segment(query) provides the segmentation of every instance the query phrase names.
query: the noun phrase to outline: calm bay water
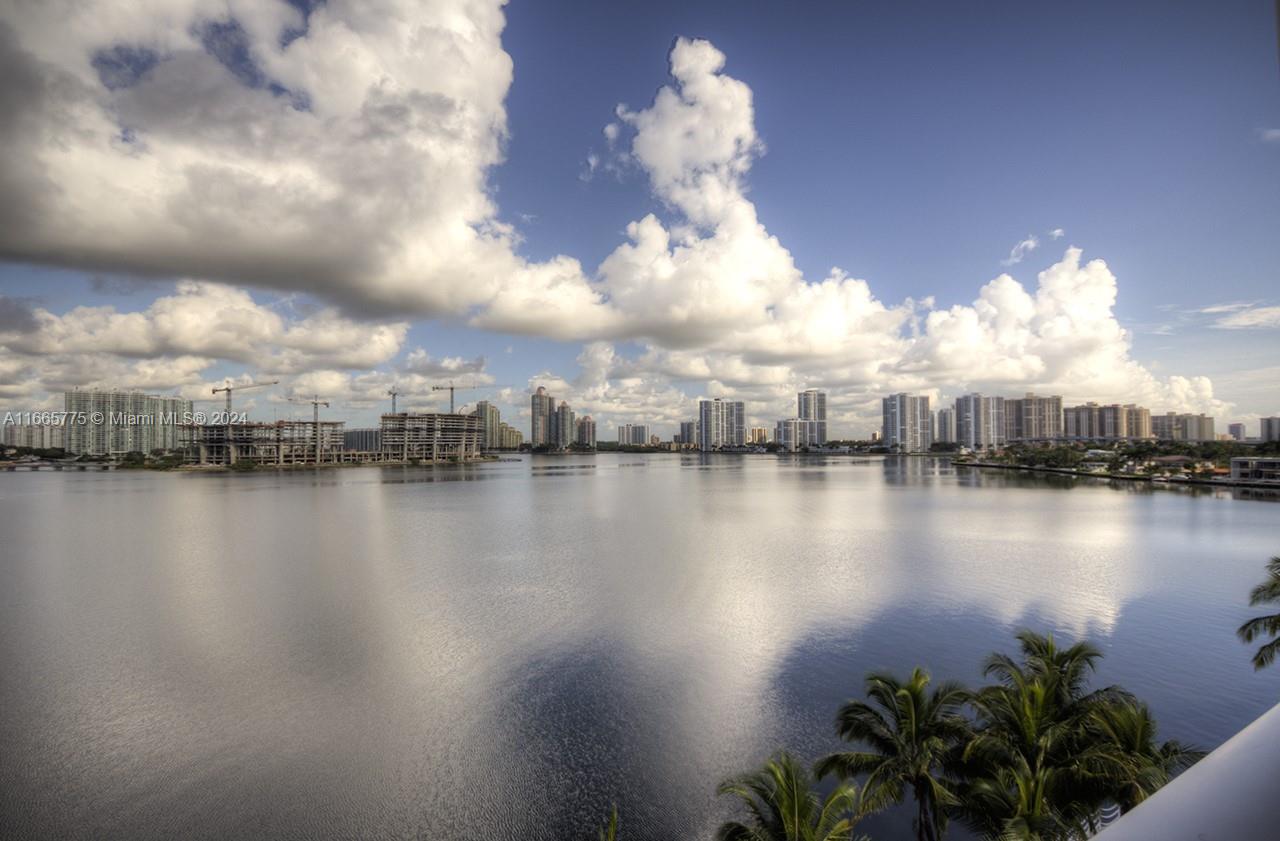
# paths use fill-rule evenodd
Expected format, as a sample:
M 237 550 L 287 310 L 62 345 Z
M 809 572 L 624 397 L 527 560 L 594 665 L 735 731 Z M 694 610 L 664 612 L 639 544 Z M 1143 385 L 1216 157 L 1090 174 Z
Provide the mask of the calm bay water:
M 981 658 L 1024 627 L 1092 637 L 1107 651 L 1100 680 L 1118 682 L 1152 702 L 1164 735 L 1214 747 L 1280 699 L 1280 669 L 1256 675 L 1232 631 L 1249 613 L 1246 594 L 1280 546 L 1280 504 L 1132 485 L 953 470 L 941 460 L 909 459 L 623 456 L 526 459 L 456 468 L 370 468 L 264 476 L 119 473 L 0 474 L 0 836 L 20 838 L 587 838 L 616 801 L 627 839 L 710 838 L 728 805 L 713 796 L 716 783 L 786 745 L 809 759 L 834 747 L 832 716 L 870 669 L 926 665 L 938 676 L 978 682 Z M 863 825 L 878 840 L 906 837 L 907 822 L 881 819 Z

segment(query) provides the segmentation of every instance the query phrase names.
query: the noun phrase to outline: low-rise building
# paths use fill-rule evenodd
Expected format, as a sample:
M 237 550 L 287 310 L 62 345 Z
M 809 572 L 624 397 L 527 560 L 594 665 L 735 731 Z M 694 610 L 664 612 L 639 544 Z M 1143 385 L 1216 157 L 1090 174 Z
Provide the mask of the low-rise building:
M 1280 457 L 1272 456 L 1258 457 L 1250 456 L 1231 458 L 1231 479 L 1238 481 L 1273 483 L 1280 484 Z

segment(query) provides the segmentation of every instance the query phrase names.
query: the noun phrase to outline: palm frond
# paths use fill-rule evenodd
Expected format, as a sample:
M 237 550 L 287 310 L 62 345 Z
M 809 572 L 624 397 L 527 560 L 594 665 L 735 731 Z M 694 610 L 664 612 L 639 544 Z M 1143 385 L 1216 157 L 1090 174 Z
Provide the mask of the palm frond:
M 1257 616 L 1242 624 L 1237 630 L 1237 635 L 1244 643 L 1251 643 L 1256 638 L 1262 636 L 1275 636 L 1280 635 L 1280 614 Z
M 1260 670 L 1272 664 L 1280 653 L 1280 637 L 1260 647 L 1252 659 L 1255 670 Z
M 616 804 L 612 808 L 611 815 L 603 827 L 599 830 L 598 837 L 599 841 L 617 841 L 619 822 L 618 810 Z

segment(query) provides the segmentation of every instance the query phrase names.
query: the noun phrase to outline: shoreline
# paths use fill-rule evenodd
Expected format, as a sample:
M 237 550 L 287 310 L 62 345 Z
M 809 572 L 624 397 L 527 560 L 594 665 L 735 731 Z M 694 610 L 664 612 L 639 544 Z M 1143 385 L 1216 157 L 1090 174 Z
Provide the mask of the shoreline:
M 128 466 L 110 462 L 92 462 L 46 463 L 0 462 L 0 472 L 23 473 L 68 472 L 121 472 L 193 474 L 210 473 L 256 473 L 273 471 L 282 472 L 305 470 L 369 467 L 419 467 L 462 466 L 479 463 L 491 463 L 509 460 L 498 456 L 483 456 L 462 461 L 447 460 L 391 461 L 345 461 L 316 464 L 257 464 L 251 469 L 236 469 L 229 465 L 212 465 L 184 464 L 171 467 Z
M 953 459 L 951 464 L 956 467 L 969 467 L 981 469 L 992 469 L 1011 470 L 1072 476 L 1086 478 L 1127 481 L 1161 485 L 1193 485 L 1205 487 L 1234 488 L 1246 488 L 1280 490 L 1280 484 L 1229 479 L 1161 478 L 1131 474 L 1089 472 L 1066 468 L 1006 464 L 989 462 L 957 461 Z

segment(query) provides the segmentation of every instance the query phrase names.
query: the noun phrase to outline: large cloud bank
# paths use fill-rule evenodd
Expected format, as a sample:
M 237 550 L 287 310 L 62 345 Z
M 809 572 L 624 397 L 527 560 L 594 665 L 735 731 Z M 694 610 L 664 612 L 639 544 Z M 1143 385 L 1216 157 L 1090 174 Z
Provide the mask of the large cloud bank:
M 621 106 L 605 131 L 613 166 L 640 173 L 666 210 L 631 222 L 623 242 L 590 274 L 571 256 L 535 263 L 520 256 L 518 232 L 500 220 L 488 177 L 502 156 L 512 63 L 500 44 L 504 18 L 498 0 L 462 0 L 300 3 L 226 0 L 153 0 L 128 4 L 16 1 L 0 9 L 0 141 L 0 256 L 8 260 L 189 279 L 139 313 L 82 307 L 59 316 L 19 301 L 0 302 L 0 387 L 7 396 L 30 396 L 80 383 L 203 390 L 207 369 L 223 359 L 289 378 L 292 387 L 368 404 L 403 377 L 435 378 L 483 368 L 482 361 L 432 361 L 403 347 L 409 319 L 451 317 L 485 329 L 584 342 L 577 371 L 538 377 L 601 419 L 673 422 L 689 415 L 696 392 L 743 397 L 760 419 L 790 414 L 794 390 L 813 384 L 831 389 L 838 418 L 873 418 L 878 395 L 891 390 L 1055 391 L 1073 399 L 1136 400 L 1158 409 L 1225 410 L 1206 378 L 1157 377 L 1130 357 L 1130 338 L 1113 315 L 1118 283 L 1105 263 L 1072 246 L 1028 288 L 1006 273 L 985 284 L 972 304 L 936 310 L 931 300 L 883 302 L 866 282 L 835 268 L 823 279 L 806 279 L 748 199 L 747 178 L 764 145 L 756 130 L 751 88 L 725 71 L 727 57 L 707 41 L 678 39 L 670 53 L 670 80 L 643 109 Z M 243 288 L 316 296 L 328 304 L 320 312 L 282 315 Z M 639 353 L 618 354 L 619 341 L 638 342 Z

